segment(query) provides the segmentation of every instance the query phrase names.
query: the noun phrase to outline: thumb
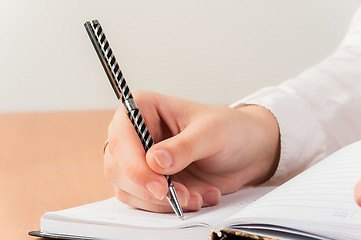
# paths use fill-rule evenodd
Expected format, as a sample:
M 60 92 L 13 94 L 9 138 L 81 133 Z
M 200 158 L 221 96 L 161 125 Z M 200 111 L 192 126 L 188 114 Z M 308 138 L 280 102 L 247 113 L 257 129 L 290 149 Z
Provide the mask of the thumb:
M 152 170 L 160 174 L 171 175 L 181 171 L 193 162 L 208 157 L 212 152 L 210 140 L 211 138 L 207 136 L 210 131 L 203 131 L 201 126 L 197 126 L 197 124 L 190 124 L 182 132 L 170 138 L 164 140 L 152 146 L 148 151 L 146 155 L 146 159 L 147 163 Z

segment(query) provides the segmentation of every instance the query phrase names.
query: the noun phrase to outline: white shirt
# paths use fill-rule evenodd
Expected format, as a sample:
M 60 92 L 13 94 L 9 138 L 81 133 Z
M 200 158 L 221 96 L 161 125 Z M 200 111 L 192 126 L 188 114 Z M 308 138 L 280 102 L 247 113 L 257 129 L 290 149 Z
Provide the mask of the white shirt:
M 317 65 L 303 72 L 295 78 L 289 80 L 278 86 L 264 88 L 247 97 L 233 104 L 232 107 L 238 107 L 247 104 L 254 104 L 262 106 L 270 110 L 277 119 L 280 131 L 281 147 L 280 161 L 275 174 L 269 182 L 274 183 L 282 183 L 344 146 L 361 139 L 361 8 L 359 8 L 352 21 L 347 35 L 335 53 Z

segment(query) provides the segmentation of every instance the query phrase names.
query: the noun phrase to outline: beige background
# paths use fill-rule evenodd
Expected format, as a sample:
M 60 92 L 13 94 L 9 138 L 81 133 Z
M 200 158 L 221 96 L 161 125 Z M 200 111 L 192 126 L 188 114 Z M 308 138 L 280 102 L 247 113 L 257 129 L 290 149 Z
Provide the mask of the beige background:
M 110 183 L 103 176 L 102 146 L 105 139 L 107 126 L 113 114 L 113 111 L 99 111 L 64 112 L 48 113 L 24 113 L 0 114 L 0 203 L 0 221 L 1 239 L 15 240 L 36 239 L 28 235 L 28 231 L 40 230 L 40 218 L 45 212 L 59 210 L 105 199 L 113 196 L 113 189 Z
M 118 104 L 84 29 L 83 25 L 86 20 L 97 19 L 101 22 L 128 82 L 132 89 L 147 89 L 207 103 L 228 104 L 250 93 L 263 86 L 276 84 L 295 75 L 309 66 L 316 63 L 332 52 L 342 39 L 352 15 L 361 1 L 357 0 L 166 0 L 109 0 L 101 1 L 89 0 L 65 1 L 45 0 L 1 0 L 0 5 L 1 34 L 0 41 L 0 112 L 103 109 L 116 107 Z

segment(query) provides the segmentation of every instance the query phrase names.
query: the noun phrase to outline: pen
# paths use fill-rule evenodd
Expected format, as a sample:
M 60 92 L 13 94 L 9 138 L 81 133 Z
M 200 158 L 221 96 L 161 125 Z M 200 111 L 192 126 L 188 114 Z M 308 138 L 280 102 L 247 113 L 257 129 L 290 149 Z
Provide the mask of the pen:
M 121 100 L 127 112 L 128 116 L 134 127 L 139 137 L 146 152 L 154 143 L 148 129 L 140 112 L 129 88 L 112 51 L 100 24 L 96 19 L 91 21 L 87 21 L 84 25 L 92 43 L 106 73 L 117 98 Z M 184 215 L 181 207 L 173 184 L 169 176 L 165 175 L 168 185 L 168 192 L 166 197 L 175 213 L 179 218 L 183 219 Z

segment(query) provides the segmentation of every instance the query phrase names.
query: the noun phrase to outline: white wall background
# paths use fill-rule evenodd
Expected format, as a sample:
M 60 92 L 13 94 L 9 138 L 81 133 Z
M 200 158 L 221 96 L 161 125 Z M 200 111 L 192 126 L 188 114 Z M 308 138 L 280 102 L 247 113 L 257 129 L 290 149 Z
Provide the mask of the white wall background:
M 361 0 L 177 0 L 105 0 L 101 1 L 89 0 L 0 0 L 0 112 L 68 110 L 115 108 L 118 103 L 83 26 L 86 20 L 98 19 L 101 23 L 130 87 L 134 89 L 147 89 L 207 103 L 227 104 L 264 86 L 276 84 L 291 77 L 330 54 L 342 39 L 347 29 L 348 23 Z

